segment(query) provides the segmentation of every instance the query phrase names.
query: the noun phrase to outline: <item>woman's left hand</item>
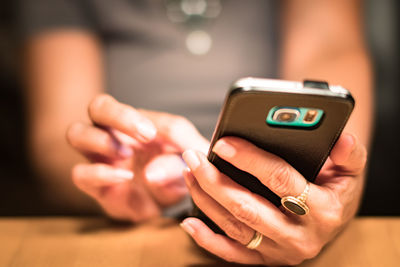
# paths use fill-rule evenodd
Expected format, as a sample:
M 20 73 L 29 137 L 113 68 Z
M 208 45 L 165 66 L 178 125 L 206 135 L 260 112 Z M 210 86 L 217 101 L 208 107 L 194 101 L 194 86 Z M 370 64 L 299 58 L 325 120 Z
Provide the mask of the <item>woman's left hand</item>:
M 216 234 L 197 218 L 186 218 L 181 225 L 194 239 L 197 244 L 214 254 L 226 260 L 246 264 L 289 265 L 294 265 L 316 256 L 324 245 L 330 241 L 354 216 L 358 208 L 363 186 L 363 174 L 367 153 L 365 147 L 351 134 L 342 134 L 332 151 L 328 159 L 314 183 L 310 183 L 310 190 L 306 202 L 310 210 L 307 215 L 297 216 L 275 206 L 266 199 L 241 186 L 217 170 L 201 152 L 189 150 L 184 153 L 183 157 L 190 169 L 184 172 L 185 179 L 193 199 L 197 206 L 225 232 L 227 236 Z M 233 137 L 224 137 L 217 142 L 213 150 L 218 156 L 240 169 L 252 174 L 276 194 L 280 197 L 301 195 L 306 186 L 306 179 L 284 160 L 253 145 L 245 140 Z M 254 251 L 245 247 L 254 236 L 256 230 L 264 236 L 261 243 Z

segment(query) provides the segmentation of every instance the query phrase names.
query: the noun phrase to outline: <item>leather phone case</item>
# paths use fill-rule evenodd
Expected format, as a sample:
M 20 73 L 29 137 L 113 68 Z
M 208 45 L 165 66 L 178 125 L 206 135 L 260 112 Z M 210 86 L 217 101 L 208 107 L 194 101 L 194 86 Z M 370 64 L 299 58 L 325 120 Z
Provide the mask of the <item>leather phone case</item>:
M 308 94 L 288 92 L 288 93 L 251 90 L 244 90 L 240 88 L 233 88 L 226 100 L 211 142 L 211 149 L 217 140 L 224 136 L 234 136 L 244 138 L 259 147 L 282 158 L 292 166 L 310 182 L 314 181 L 331 150 L 341 133 L 354 107 L 354 101 L 351 95 L 334 97 L 334 96 Z M 323 117 L 317 125 L 311 128 L 278 127 L 269 125 L 265 122 L 269 110 L 276 106 L 317 108 L 324 111 Z M 264 197 L 277 206 L 281 205 L 280 198 L 265 186 L 255 177 L 248 173 L 238 169 L 220 158 L 210 149 L 208 159 L 222 172 L 239 184 Z M 201 219 L 215 232 L 222 233 L 222 231 L 195 206 L 193 210 L 192 215 Z

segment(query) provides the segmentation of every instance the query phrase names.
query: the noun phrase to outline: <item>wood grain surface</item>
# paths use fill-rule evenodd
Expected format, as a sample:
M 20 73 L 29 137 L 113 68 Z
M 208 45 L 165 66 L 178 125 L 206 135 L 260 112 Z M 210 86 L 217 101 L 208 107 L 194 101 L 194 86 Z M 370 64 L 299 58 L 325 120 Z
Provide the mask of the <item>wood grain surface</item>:
M 92 266 L 96 267 L 109 266 L 138 266 L 143 267 L 152 266 L 186 266 L 195 267 L 218 266 L 240 266 L 224 262 L 210 255 L 196 246 L 185 232 L 180 229 L 178 222 L 171 219 L 158 219 L 145 224 L 134 226 L 113 223 L 103 218 L 85 218 L 63 217 L 37 218 L 4 218 L 0 219 L 0 266 L 38 266 L 42 267 L 51 266 Z M 303 263 L 301 266 L 394 266 L 400 266 L 400 217 L 389 218 L 358 218 L 352 221 L 340 236 L 331 244 L 327 246 L 317 258 Z

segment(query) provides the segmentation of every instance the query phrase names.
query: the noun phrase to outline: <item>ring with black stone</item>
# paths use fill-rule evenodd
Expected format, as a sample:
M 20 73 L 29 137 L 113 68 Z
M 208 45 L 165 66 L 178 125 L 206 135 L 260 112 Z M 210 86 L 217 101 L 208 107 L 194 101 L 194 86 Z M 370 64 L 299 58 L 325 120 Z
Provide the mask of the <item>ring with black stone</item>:
M 294 214 L 299 215 L 304 215 L 308 214 L 309 210 L 309 208 L 305 203 L 309 193 L 310 189 L 309 181 L 308 183 L 307 181 L 306 187 L 302 193 L 302 194 L 296 197 L 290 196 L 283 197 L 281 200 L 281 203 L 284 208 Z

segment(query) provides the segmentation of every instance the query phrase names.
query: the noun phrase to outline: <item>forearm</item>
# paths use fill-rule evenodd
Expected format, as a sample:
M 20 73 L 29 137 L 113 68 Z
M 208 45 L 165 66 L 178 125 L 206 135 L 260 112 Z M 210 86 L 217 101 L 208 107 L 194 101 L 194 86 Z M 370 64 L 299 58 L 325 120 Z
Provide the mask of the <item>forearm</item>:
M 299 1 L 287 0 L 284 7 L 282 34 L 282 48 L 280 72 L 282 77 L 286 79 L 301 80 L 306 79 L 325 80 L 332 84 L 341 85 L 350 90 L 356 102 L 354 110 L 344 131 L 352 133 L 368 148 L 370 143 L 373 121 L 373 77 L 370 58 L 365 45 L 362 24 L 362 1 L 354 0 L 309 0 Z M 351 198 L 354 203 L 358 203 L 361 197 L 365 180 L 364 172 L 348 190 L 353 193 Z M 358 206 L 354 204 L 347 204 L 353 207 L 350 213 L 354 214 Z
M 355 134 L 368 148 L 370 142 L 373 118 L 373 92 L 372 88 L 373 78 L 370 59 L 365 45 L 362 22 L 362 1 L 356 0 L 308 0 L 300 1 L 286 0 L 284 4 L 282 16 L 282 44 L 280 73 L 283 78 L 299 80 L 306 79 L 326 80 L 332 84 L 339 84 L 350 90 L 356 102 L 354 110 L 345 130 Z
M 300 80 L 305 79 L 325 80 L 332 84 L 341 85 L 350 90 L 355 99 L 356 103 L 353 113 L 347 125 L 345 130 L 354 134 L 360 139 L 362 143 L 368 146 L 370 142 L 373 119 L 372 78 L 371 64 L 367 54 L 364 49 L 349 48 L 348 50 L 344 50 L 331 54 L 332 53 L 321 54 L 318 59 L 313 59 L 304 68 L 292 69 L 286 65 L 282 65 L 282 76 L 286 79 Z
M 55 205 L 67 210 L 86 210 L 94 208 L 92 202 L 75 188 L 70 177 L 70 170 L 75 163 L 82 161 L 81 157 L 68 146 L 65 140 L 65 133 L 69 124 L 74 121 L 88 121 L 86 110 L 88 102 L 99 92 L 103 91 L 102 65 L 99 45 L 94 37 L 87 33 L 70 30 L 61 32 L 47 33 L 33 38 L 26 46 L 25 65 L 27 114 L 29 123 L 28 128 L 29 132 L 28 137 L 29 150 L 32 163 L 37 172 L 43 195 Z
M 98 213 L 99 209 L 93 200 L 81 192 L 73 185 L 71 177 L 71 170 L 74 165 L 79 162 L 86 161 L 74 151 L 67 147 L 63 140 L 55 140 L 52 142 L 31 144 L 31 161 L 36 174 L 37 180 L 40 190 L 41 196 L 46 202 L 50 211 L 61 213 L 76 213 L 87 214 Z M 43 145 L 43 149 L 38 147 Z

